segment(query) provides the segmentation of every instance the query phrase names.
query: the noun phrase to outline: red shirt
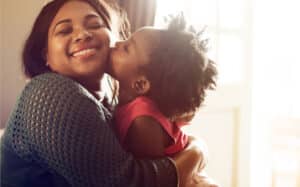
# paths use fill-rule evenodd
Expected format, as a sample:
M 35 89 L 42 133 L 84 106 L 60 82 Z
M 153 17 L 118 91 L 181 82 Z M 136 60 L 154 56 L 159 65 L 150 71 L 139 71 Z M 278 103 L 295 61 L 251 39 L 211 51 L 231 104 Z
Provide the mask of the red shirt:
M 165 154 L 169 156 L 180 151 L 185 148 L 188 142 L 188 136 L 180 130 L 180 124 L 172 123 L 161 113 L 154 102 L 150 99 L 141 95 L 131 102 L 125 105 L 118 107 L 115 111 L 116 127 L 117 135 L 122 145 L 126 150 L 126 145 L 124 145 L 125 138 L 129 128 L 132 123 L 137 117 L 142 116 L 149 116 L 153 118 L 158 121 L 163 128 L 172 139 L 173 140 L 173 144 L 165 148 Z

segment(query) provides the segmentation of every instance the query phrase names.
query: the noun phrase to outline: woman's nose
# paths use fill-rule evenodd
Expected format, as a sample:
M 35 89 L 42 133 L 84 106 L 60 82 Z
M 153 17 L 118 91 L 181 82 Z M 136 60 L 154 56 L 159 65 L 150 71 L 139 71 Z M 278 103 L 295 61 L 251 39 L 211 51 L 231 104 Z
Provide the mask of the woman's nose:
M 92 32 L 91 34 L 88 30 L 84 29 L 82 29 L 78 30 L 75 34 L 74 39 L 75 42 L 84 41 L 88 41 L 92 39 Z

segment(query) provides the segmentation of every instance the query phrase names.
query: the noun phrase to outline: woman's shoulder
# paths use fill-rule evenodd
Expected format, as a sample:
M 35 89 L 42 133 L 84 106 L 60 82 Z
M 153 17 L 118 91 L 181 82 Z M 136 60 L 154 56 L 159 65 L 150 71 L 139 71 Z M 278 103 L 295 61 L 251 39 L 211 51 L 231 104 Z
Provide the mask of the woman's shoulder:
M 52 73 L 48 72 L 50 73 L 44 73 L 40 75 L 36 76 L 30 80 L 30 82 L 25 86 L 28 87 L 48 87 L 54 89 L 60 89 L 58 88 L 69 89 L 80 88 L 80 84 L 68 77 L 56 73 Z
M 66 95 L 70 97 L 73 96 L 79 96 L 79 95 L 88 97 L 93 98 L 93 97 L 82 85 L 77 82 L 66 76 L 55 73 L 44 73 L 42 74 L 37 76 L 31 79 L 29 83 L 25 86 L 24 92 L 27 93 L 34 93 L 35 95 L 39 95 L 39 94 L 47 96 L 47 95 L 56 96 L 60 97 Z
M 62 110 L 70 110 L 74 108 L 78 108 L 81 105 L 100 107 L 98 100 L 80 84 L 70 78 L 59 74 L 53 73 L 45 73 L 32 78 L 30 81 L 25 87 L 22 92 L 19 98 L 18 103 L 23 103 L 27 106 L 41 106 L 45 105 L 50 108 L 53 105 L 54 108 L 59 108 Z

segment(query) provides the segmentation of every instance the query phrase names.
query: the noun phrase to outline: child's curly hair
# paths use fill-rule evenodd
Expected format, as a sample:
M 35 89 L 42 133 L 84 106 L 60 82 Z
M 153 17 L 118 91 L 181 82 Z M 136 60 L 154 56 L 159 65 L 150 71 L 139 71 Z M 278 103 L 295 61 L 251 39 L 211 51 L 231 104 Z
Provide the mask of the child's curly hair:
M 151 84 L 151 88 L 147 95 L 149 97 L 154 100 L 164 115 L 171 119 L 175 120 L 188 113 L 194 115 L 196 110 L 204 100 L 206 93 L 204 92 L 208 89 L 214 89 L 216 85 L 216 79 L 217 71 L 215 65 L 215 63 L 206 56 L 207 47 L 207 39 L 205 40 L 201 38 L 204 30 L 197 32 L 191 27 L 187 31 L 185 19 L 181 13 L 178 16 L 172 17 L 168 29 L 161 31 L 161 37 L 159 45 L 155 46 L 150 56 L 150 62 L 144 68 L 145 73 Z

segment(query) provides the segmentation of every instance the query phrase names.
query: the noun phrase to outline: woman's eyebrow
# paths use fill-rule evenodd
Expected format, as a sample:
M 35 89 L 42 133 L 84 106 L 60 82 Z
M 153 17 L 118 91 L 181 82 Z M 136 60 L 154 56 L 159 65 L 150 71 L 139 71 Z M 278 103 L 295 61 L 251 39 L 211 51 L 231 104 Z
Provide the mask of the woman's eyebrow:
M 86 20 L 94 18 L 102 18 L 98 15 L 94 14 L 89 14 L 84 17 L 85 19 Z
M 58 21 L 55 25 L 53 31 L 55 31 L 56 27 L 61 24 L 66 23 L 71 23 L 71 19 L 65 19 Z
M 100 15 L 96 14 L 89 14 L 85 16 L 84 19 L 84 24 L 86 24 L 91 20 L 97 20 L 102 26 L 103 24 L 106 25 L 104 21 Z

